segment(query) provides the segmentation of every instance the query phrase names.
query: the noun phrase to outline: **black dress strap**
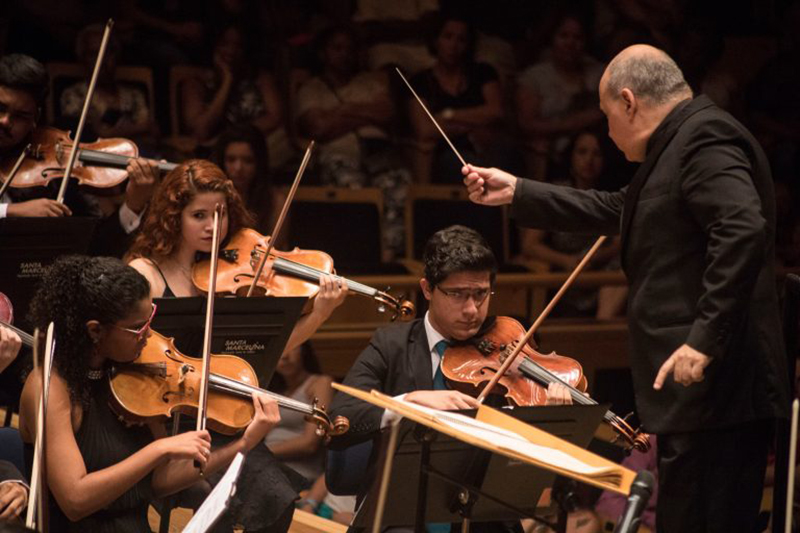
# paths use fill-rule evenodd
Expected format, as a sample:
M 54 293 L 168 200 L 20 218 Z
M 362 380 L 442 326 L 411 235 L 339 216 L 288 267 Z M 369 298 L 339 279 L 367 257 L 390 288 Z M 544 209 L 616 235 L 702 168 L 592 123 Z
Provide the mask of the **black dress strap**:
M 165 288 L 161 297 L 164 298 L 169 298 L 176 297 L 174 292 L 172 291 L 166 278 L 159 266 L 157 262 L 151 259 L 150 262 L 155 267 L 162 279 L 164 283 Z

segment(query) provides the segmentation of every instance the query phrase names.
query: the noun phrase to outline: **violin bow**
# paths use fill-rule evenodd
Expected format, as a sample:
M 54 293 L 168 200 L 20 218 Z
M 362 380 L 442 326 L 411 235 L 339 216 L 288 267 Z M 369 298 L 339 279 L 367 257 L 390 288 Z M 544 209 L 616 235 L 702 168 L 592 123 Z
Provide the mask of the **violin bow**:
M 60 203 L 64 203 L 64 198 L 67 186 L 79 149 L 79 144 L 83 131 L 90 104 L 93 96 L 100 70 L 105 54 L 111 31 L 114 23 L 113 19 L 109 19 L 106 24 L 100 47 L 94 68 L 87 91 L 79 121 L 73 142 L 73 148 L 70 152 L 69 158 L 66 166 L 64 176 L 61 183 L 56 200 Z
M 17 174 L 25 158 L 28 154 L 32 145 L 30 143 L 25 146 L 13 167 L 2 186 L 0 186 L 0 199 L 4 195 L 6 191 Z
M 25 523 L 26 527 L 38 531 L 45 531 L 45 511 L 43 501 L 43 496 L 46 492 L 46 486 L 45 465 L 43 461 L 45 441 L 46 416 L 53 356 L 55 348 L 54 329 L 54 324 L 52 321 L 47 329 L 42 365 L 42 379 L 41 392 L 37 409 L 36 428 L 36 434 L 34 444 L 34 453 L 31 478 L 30 492 Z M 34 334 L 34 366 L 37 368 L 41 345 L 38 328 Z
M 264 268 L 270 253 L 273 248 L 283 224 L 301 179 L 309 162 L 315 142 L 311 140 L 307 148 L 293 183 L 288 194 L 269 240 L 267 248 L 260 261 L 254 277 L 245 297 L 251 297 Z
M 467 165 L 465 160 L 458 151 L 444 131 L 418 95 L 409 82 L 403 74 L 400 69 L 396 67 L 395 69 L 411 92 L 427 115 L 453 151 L 463 166 Z
M 210 357 L 212 333 L 218 258 L 221 227 L 222 209 L 221 204 L 216 204 L 214 212 L 214 225 L 213 229 L 209 289 L 207 296 L 203 350 L 202 357 L 202 369 L 199 396 L 196 431 L 206 430 L 208 394 L 210 371 Z M 196 461 L 194 465 L 200 468 L 201 476 L 203 471 Z
M 479 403 L 483 403 L 488 395 L 513 363 L 526 344 L 528 343 L 541 324 L 548 316 L 555 306 L 563 296 L 586 265 L 594 255 L 606 239 L 606 236 L 600 236 L 590 248 L 559 289 L 555 295 L 543 310 L 532 325 L 520 340 L 495 374 L 480 394 L 477 399 Z

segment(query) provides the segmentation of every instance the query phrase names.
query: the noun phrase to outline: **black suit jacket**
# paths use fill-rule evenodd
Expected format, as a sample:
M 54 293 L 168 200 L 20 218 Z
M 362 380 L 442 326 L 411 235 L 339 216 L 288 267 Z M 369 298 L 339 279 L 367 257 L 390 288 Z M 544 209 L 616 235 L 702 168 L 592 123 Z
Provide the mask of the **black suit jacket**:
M 512 214 L 522 225 L 551 230 L 622 235 L 622 264 L 630 284 L 628 308 L 631 362 L 637 406 L 645 430 L 657 434 L 730 426 L 757 419 L 788 416 L 788 383 L 778 311 L 774 264 L 775 216 L 773 187 L 767 159 L 752 135 L 736 120 L 703 96 L 679 104 L 663 121 L 648 141 L 646 158 L 628 187 L 618 192 L 583 191 L 520 179 L 512 206 Z M 662 363 L 684 342 L 712 358 L 703 381 L 684 388 L 669 378 L 661 392 L 651 386 Z
M 389 395 L 394 396 L 418 390 L 432 390 L 433 386 L 431 358 L 423 319 L 417 319 L 408 323 L 394 324 L 377 330 L 367 347 L 361 353 L 345 378 L 343 384 L 356 388 L 368 391 L 375 389 Z M 346 416 L 350 423 L 350 430 L 342 436 L 332 438 L 331 448 L 344 448 L 373 438 L 379 433 L 381 420 L 384 410 L 341 392 L 337 392 L 332 403 L 330 411 L 332 416 Z

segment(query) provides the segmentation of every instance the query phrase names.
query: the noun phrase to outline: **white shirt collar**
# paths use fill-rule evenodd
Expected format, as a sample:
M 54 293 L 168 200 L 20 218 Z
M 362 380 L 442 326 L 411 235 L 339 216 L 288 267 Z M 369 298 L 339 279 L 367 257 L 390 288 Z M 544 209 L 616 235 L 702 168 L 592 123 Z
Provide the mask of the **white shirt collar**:
M 447 340 L 444 336 L 439 333 L 433 326 L 430 320 L 430 311 L 427 311 L 425 315 L 424 320 L 425 329 L 429 347 L 429 351 L 434 352 L 434 348 L 439 341 L 443 340 Z

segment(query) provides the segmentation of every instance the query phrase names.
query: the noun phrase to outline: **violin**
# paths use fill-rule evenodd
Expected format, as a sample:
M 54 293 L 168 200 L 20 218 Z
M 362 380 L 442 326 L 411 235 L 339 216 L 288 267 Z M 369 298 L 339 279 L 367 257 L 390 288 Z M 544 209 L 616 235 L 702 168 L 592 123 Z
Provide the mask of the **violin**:
M 447 347 L 442 360 L 442 373 L 455 389 L 474 396 L 482 389 L 501 367 L 525 332 L 521 324 L 510 317 L 496 317 L 494 324 L 485 332 L 465 343 L 460 343 Z M 560 383 L 566 386 L 574 403 L 582 405 L 597 405 L 596 401 L 584 394 L 587 389 L 587 382 L 580 365 L 575 359 L 555 354 L 541 354 L 527 343 L 522 349 L 520 355 L 498 382 L 503 388 L 505 397 L 519 406 L 546 405 L 546 390 L 550 383 Z M 621 439 L 627 450 L 635 449 L 644 452 L 650 448 L 648 435 L 634 429 L 623 419 L 609 410 L 604 414 L 603 422 L 615 432 L 607 439 L 615 442 Z M 599 431 L 601 437 L 609 437 L 608 432 Z
M 33 336 L 12 325 L 14 316 L 13 306 L 9 298 L 4 293 L 0 292 L 0 325 L 10 329 L 16 333 L 20 338 L 23 344 L 28 347 L 33 347 Z
M 115 365 L 110 373 L 111 407 L 120 416 L 133 423 L 167 420 L 173 412 L 194 414 L 198 409 L 202 359 L 186 356 L 176 349 L 173 340 L 151 330 L 149 338 L 140 356 L 132 363 Z M 349 421 L 343 417 L 336 417 L 332 422 L 324 408 L 315 402 L 309 405 L 260 388 L 255 371 L 244 359 L 231 355 L 211 355 L 207 405 L 208 427 L 222 434 L 233 435 L 245 429 L 255 415 L 251 394 L 258 391 L 276 400 L 279 406 L 306 415 L 306 419 L 315 422 L 317 435 L 324 437 L 341 435 L 349 429 Z
M 319 290 L 319 283 L 321 275 L 333 273 L 333 259 L 326 253 L 319 251 L 295 249 L 287 252 L 272 248 L 267 263 L 258 280 L 259 295 L 276 296 L 301 296 L 313 298 Z M 266 250 L 264 244 L 268 238 L 251 229 L 245 228 L 233 235 L 227 245 L 220 253 L 220 258 L 218 262 L 217 293 L 223 293 L 243 295 L 252 283 L 260 261 Z M 347 285 L 349 291 L 375 300 L 379 304 L 378 310 L 383 313 L 388 306 L 394 313 L 393 320 L 399 316 L 401 320 L 411 320 L 415 314 L 415 307 L 411 302 L 398 299 L 385 292 L 345 278 L 341 278 Z M 192 282 L 202 292 L 208 292 L 210 261 L 206 260 L 195 263 L 192 273 Z
M 127 178 L 126 168 L 130 159 L 138 157 L 138 147 L 132 141 L 122 138 L 100 139 L 93 143 L 80 143 L 76 159 L 76 163 L 70 175 L 79 180 L 79 184 L 97 188 L 109 188 L 118 185 Z M 40 127 L 32 132 L 27 156 L 22 163 L 16 176 L 10 186 L 20 188 L 46 186 L 52 179 L 63 178 L 68 160 L 74 144 L 68 132 L 50 127 Z M 11 172 L 14 162 L 13 158 L 0 162 L 0 177 L 4 182 Z M 173 163 L 157 162 L 159 169 L 162 173 L 170 171 L 178 165 Z

